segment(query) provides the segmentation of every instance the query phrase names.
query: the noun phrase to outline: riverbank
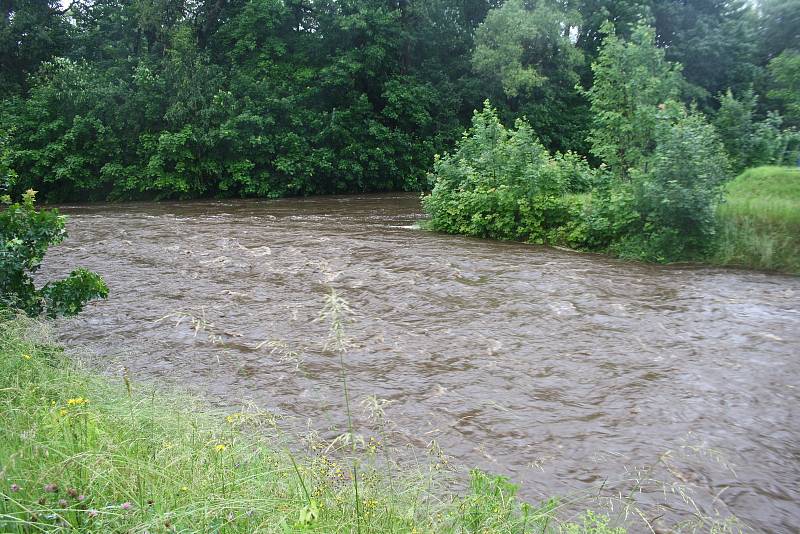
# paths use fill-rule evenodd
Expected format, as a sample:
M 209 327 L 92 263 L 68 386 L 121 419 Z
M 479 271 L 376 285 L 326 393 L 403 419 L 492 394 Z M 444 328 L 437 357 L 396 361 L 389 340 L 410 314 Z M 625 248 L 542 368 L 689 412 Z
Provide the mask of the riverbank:
M 604 519 L 580 518 L 580 524 L 559 522 L 555 516 L 556 500 L 536 509 L 515 499 L 513 486 L 499 478 L 473 473 L 470 493 L 460 497 L 440 487 L 435 467 L 389 473 L 375 463 L 376 445 L 359 446 L 352 464 L 340 455 L 321 453 L 295 458 L 270 414 L 251 410 L 223 415 L 210 410 L 197 399 L 158 391 L 153 387 L 97 375 L 84 369 L 48 338 L 47 326 L 28 319 L 0 320 L 0 460 L 0 528 L 3 532 L 56 531 L 83 532 L 453 532 L 623 532 L 606 527 Z M 353 480 L 353 465 L 357 465 L 357 480 Z
M 766 166 L 747 170 L 726 186 L 724 203 L 717 210 L 719 226 L 718 249 L 712 261 L 722 265 L 732 265 L 800 274 L 800 168 Z

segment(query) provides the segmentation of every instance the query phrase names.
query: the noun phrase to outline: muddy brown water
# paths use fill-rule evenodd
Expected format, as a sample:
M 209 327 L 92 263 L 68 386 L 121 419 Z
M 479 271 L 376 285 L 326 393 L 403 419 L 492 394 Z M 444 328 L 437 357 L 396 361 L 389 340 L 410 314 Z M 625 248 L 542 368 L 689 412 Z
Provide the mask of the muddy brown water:
M 348 301 L 355 315 L 346 328 L 351 345 L 345 360 L 360 426 L 366 423 L 358 403 L 370 395 L 394 401 L 385 408 L 396 438 L 424 450 L 433 440 L 459 464 L 502 474 L 523 485 L 523 495 L 534 501 L 550 495 L 585 495 L 629 489 L 640 468 L 665 459 L 651 474 L 665 485 L 643 485 L 642 500 L 665 503 L 666 518 L 691 517 L 692 507 L 672 491 L 687 491 L 702 513 L 724 519 L 733 513 L 756 531 L 797 532 L 800 521 L 800 278 L 728 269 L 642 265 L 535 246 L 433 234 L 412 227 L 423 216 L 415 194 L 266 201 L 230 201 L 64 206 L 71 238 L 50 253 L 43 275 L 64 274 L 77 264 L 101 272 L 111 289 L 111 297 L 60 326 L 60 336 L 66 343 L 84 345 L 102 362 L 127 365 L 137 378 L 154 378 L 195 388 L 224 406 L 247 400 L 325 432 L 342 422 L 342 395 L 337 358 L 323 350 L 328 325 L 318 318 L 331 285 Z M 204 321 L 196 334 L 189 315 Z

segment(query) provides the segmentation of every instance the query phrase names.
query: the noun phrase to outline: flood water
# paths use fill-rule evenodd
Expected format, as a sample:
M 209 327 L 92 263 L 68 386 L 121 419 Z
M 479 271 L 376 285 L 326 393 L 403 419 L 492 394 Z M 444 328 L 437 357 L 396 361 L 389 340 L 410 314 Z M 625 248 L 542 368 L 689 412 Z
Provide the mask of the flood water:
M 371 395 L 392 401 L 385 410 L 397 440 L 424 450 L 433 439 L 456 463 L 510 476 L 530 501 L 589 489 L 623 487 L 640 467 L 664 460 L 650 475 L 674 486 L 644 486 L 642 499 L 666 504 L 666 518 L 685 517 L 694 509 L 671 491 L 686 490 L 704 515 L 735 516 L 757 531 L 798 532 L 800 509 L 800 278 L 718 268 L 639 265 L 596 256 L 526 245 L 433 234 L 411 226 L 423 216 L 415 194 L 269 201 L 227 201 L 61 207 L 70 216 L 68 240 L 49 253 L 43 275 L 50 277 L 83 265 L 102 274 L 112 295 L 59 327 L 63 342 L 85 345 L 102 364 L 127 365 L 136 379 L 156 379 L 191 387 L 224 406 L 248 401 L 324 432 L 342 422 L 342 395 L 337 356 L 323 350 L 329 324 L 318 319 L 330 286 L 349 302 L 354 314 L 346 329 L 351 344 L 345 358 L 359 425 L 365 425 L 359 402 Z

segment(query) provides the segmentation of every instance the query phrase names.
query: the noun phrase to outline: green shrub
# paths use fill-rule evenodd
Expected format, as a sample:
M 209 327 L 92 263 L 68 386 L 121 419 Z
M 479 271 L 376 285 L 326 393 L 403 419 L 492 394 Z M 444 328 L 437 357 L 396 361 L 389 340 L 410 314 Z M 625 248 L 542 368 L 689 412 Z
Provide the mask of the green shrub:
M 721 186 L 729 179 L 729 165 L 724 148 L 714 128 L 696 111 L 687 112 L 679 103 L 669 102 L 657 107 L 652 154 L 622 175 L 613 174 L 604 167 L 594 172 L 582 158 L 570 153 L 550 156 L 525 121 L 517 121 L 515 129 L 508 130 L 500 122 L 495 111 L 487 102 L 483 110 L 475 113 L 472 128 L 464 135 L 455 152 L 436 159 L 432 175 L 433 191 L 422 200 L 433 230 L 483 237 L 520 240 L 540 244 L 563 245 L 582 250 L 608 251 L 625 258 L 662 262 L 704 258 L 712 245 L 716 227 L 715 210 L 721 196 Z
M 11 190 L 15 183 L 16 174 L 11 167 L 10 158 L 10 150 L 8 147 L 8 140 L 10 136 L 9 132 L 0 131 L 0 195 L 8 194 Z
M 727 151 L 733 169 L 738 172 L 747 167 L 750 157 L 753 133 L 753 114 L 756 108 L 757 100 L 755 93 L 751 90 L 744 93 L 740 98 L 736 98 L 729 89 L 727 92 L 719 96 L 720 107 L 715 116 L 713 123 Z
M 779 104 L 789 124 L 800 128 L 800 51 L 796 50 L 786 49 L 779 55 L 771 59 L 767 67 L 769 74 L 769 86 L 768 97 L 775 103 Z
M 582 518 L 582 524 L 567 524 L 563 530 L 563 534 L 625 534 L 625 529 L 618 527 L 613 527 L 609 526 L 609 518 L 603 515 L 599 515 L 591 511 L 587 511 Z
M 23 195 L 22 202 L 12 204 L 8 195 L 3 199 L 8 205 L 0 214 L 0 307 L 21 310 L 32 316 L 44 313 L 51 317 L 62 315 L 73 315 L 81 311 L 85 303 L 92 299 L 108 297 L 108 289 L 100 276 L 84 269 L 75 270 L 65 279 L 47 283 L 40 289 L 36 289 L 32 276 L 40 268 L 43 257 L 50 246 L 60 243 L 66 237 L 65 218 L 55 209 L 38 211 L 34 206 L 35 192 L 30 190 Z
M 724 149 L 714 130 L 699 113 L 664 107 L 656 131 L 656 148 L 653 156 L 646 166 L 635 170 L 633 174 L 634 206 L 640 217 L 636 226 L 614 244 L 613 249 L 621 256 L 656 261 L 671 261 L 701 257 L 707 252 L 715 232 L 715 209 L 721 198 L 721 187 L 729 178 L 729 166 Z
M 560 182 L 564 184 L 568 192 L 575 193 L 581 193 L 590 191 L 597 183 L 598 177 L 598 173 L 590 166 L 585 157 L 573 152 L 568 151 L 564 153 L 557 152 L 553 158 L 556 164 L 556 171 L 561 175 Z
M 628 235 L 636 229 L 640 216 L 636 209 L 633 183 L 626 180 L 611 179 L 595 190 L 586 205 L 584 211 L 586 234 L 584 247 L 589 250 L 604 251 L 608 249 L 623 236 Z
M 656 46 L 656 30 L 642 24 L 635 27 L 628 41 L 617 36 L 613 24 L 607 21 L 599 30 L 604 36 L 597 58 L 592 64 L 593 84 L 585 93 L 591 104 L 593 122 L 588 139 L 592 146 L 591 153 L 604 162 L 617 177 L 628 178 L 630 170 L 639 165 L 652 154 L 654 133 L 657 126 L 658 105 L 677 97 L 681 81 L 680 66 L 666 61 L 665 50 Z
M 766 119 L 754 124 L 752 147 L 748 166 L 779 165 L 792 164 L 796 161 L 798 145 L 800 141 L 800 136 L 795 130 L 787 129 L 782 129 L 783 119 L 779 113 L 772 111 L 767 114 Z
M 525 120 L 517 120 L 514 129 L 508 130 L 500 122 L 496 112 L 487 101 L 483 110 L 474 114 L 472 126 L 459 143 L 455 152 L 435 159 L 434 170 L 430 178 L 433 185 L 431 194 L 423 198 L 424 207 L 431 217 L 430 225 L 433 230 L 484 237 L 525 240 L 538 243 L 546 243 L 573 233 L 574 229 L 561 229 L 577 216 L 582 204 L 577 198 L 567 196 L 570 192 L 585 191 L 594 180 L 594 175 L 585 160 L 572 153 L 559 154 L 552 158 L 536 137 L 530 125 Z
M 776 165 L 793 163 L 797 156 L 797 150 L 800 138 L 795 130 L 783 128 L 783 118 L 776 112 L 770 110 L 764 120 L 756 122 L 753 117 L 757 106 L 757 96 L 750 90 L 737 99 L 731 91 L 719 96 L 720 106 L 713 123 L 727 151 L 734 172 L 740 172 L 746 168 L 772 164 Z

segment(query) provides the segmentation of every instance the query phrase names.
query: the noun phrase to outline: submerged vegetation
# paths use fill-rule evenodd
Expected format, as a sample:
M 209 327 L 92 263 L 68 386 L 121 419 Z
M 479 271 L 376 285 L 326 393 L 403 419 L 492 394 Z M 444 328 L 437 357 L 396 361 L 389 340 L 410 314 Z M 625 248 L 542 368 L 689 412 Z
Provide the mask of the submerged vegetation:
M 606 516 L 590 513 L 570 523 L 558 519 L 556 499 L 535 508 L 515 498 L 516 488 L 504 478 L 473 471 L 468 491 L 461 497 L 444 487 L 438 465 L 393 470 L 391 477 L 376 459 L 380 444 L 371 442 L 346 447 L 345 454 L 359 458 L 356 485 L 346 457 L 326 449 L 307 454 L 289 452 L 301 446 L 279 431 L 274 414 L 248 409 L 226 414 L 207 408 L 196 399 L 166 394 L 130 381 L 98 376 L 80 367 L 47 338 L 45 326 L 30 319 L 6 316 L 0 319 L 0 494 L 0 529 L 4 532 L 426 532 L 548 532 L 620 534 L 625 530 L 609 527 Z

